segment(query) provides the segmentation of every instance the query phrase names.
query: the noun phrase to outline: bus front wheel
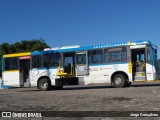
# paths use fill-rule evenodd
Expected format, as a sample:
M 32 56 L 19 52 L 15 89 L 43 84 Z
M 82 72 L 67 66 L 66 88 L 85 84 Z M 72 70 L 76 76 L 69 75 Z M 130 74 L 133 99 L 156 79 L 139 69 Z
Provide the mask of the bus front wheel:
M 47 91 L 50 90 L 51 86 L 50 82 L 49 82 L 48 78 L 44 78 L 40 79 L 40 81 L 38 83 L 39 89 L 43 91 Z
M 112 85 L 116 88 L 121 88 L 125 86 L 126 84 L 126 79 L 123 74 L 118 74 L 113 77 Z

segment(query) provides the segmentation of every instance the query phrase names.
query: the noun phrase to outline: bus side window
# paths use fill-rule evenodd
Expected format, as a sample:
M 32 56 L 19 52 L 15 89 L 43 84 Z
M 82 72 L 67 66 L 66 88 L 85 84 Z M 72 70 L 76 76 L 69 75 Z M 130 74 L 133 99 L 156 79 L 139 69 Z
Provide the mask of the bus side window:
M 40 55 L 34 55 L 36 56 L 32 56 L 32 68 L 37 68 L 42 67 L 42 56 Z
M 110 57 L 108 51 L 108 49 L 105 49 L 104 52 L 104 61 L 105 63 L 109 63 L 110 61 Z
M 126 47 L 114 47 L 116 48 L 112 48 L 106 49 L 104 51 L 104 61 L 105 63 L 112 62 L 126 62 L 127 60 L 127 52 Z
M 123 47 L 122 50 L 121 54 L 121 58 L 122 62 L 126 62 L 127 60 L 127 51 L 126 47 Z
M 17 70 L 18 68 L 18 58 L 16 57 L 14 58 L 6 58 L 5 61 L 5 70 Z
M 39 55 L 37 57 L 37 67 L 42 67 L 42 57 L 43 56 Z
M 36 68 L 36 56 L 32 56 L 32 68 Z
M 117 62 L 121 61 L 121 52 L 119 51 L 115 51 L 110 53 L 111 61 L 113 62 Z
M 86 55 L 84 54 L 81 54 L 77 55 L 77 64 L 81 64 L 85 65 L 86 63 Z
M 51 59 L 50 66 L 53 67 L 58 67 L 59 64 L 63 64 L 61 62 L 61 57 L 59 53 L 54 53 L 52 54 L 51 55 Z
M 102 59 L 103 51 L 101 50 L 93 50 L 92 53 L 91 58 L 91 62 L 94 63 L 103 63 Z
M 48 68 L 50 65 L 50 54 L 46 54 L 44 55 L 43 56 L 43 67 L 44 67 Z

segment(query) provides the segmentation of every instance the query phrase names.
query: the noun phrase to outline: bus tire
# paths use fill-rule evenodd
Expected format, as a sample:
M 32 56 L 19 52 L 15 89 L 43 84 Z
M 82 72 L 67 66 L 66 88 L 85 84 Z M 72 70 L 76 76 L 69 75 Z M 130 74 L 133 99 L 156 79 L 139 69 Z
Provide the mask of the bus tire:
M 126 83 L 126 79 L 123 74 L 118 74 L 114 76 L 113 79 L 112 83 L 115 88 L 120 88 L 125 87 Z
M 38 83 L 39 89 L 43 91 L 46 91 L 50 90 L 51 86 L 51 85 L 48 78 L 41 78 L 39 82 Z

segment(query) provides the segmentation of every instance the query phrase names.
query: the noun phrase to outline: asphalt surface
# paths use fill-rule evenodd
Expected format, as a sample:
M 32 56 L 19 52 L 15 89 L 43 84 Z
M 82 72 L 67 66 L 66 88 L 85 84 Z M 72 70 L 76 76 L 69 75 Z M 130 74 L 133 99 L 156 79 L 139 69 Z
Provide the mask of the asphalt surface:
M 26 117 L 22 118 L 28 120 L 32 119 L 43 120 L 53 119 L 58 120 L 75 120 L 73 119 L 82 120 L 125 120 L 123 119 L 129 120 L 133 120 L 137 119 L 144 120 L 156 120 L 160 119 L 160 86 L 160 82 L 155 83 L 135 83 L 130 86 L 132 87 L 122 88 L 113 88 L 109 86 L 111 85 L 105 84 L 97 85 L 94 84 L 86 86 L 66 86 L 61 90 L 41 91 L 36 88 L 20 88 L 4 89 L 0 89 L 0 110 L 5 112 L 8 111 L 16 112 L 17 111 L 21 112 L 34 111 L 38 112 L 45 111 L 52 111 L 50 112 L 58 111 L 61 115 L 63 112 L 68 115 L 68 117 L 64 117 L 60 116 L 56 117 L 51 115 L 53 117 L 47 117 L 43 116 L 38 118 L 32 117 L 28 118 Z M 151 111 L 153 115 L 158 115 L 159 117 L 146 117 L 142 116 L 143 112 L 145 114 L 146 111 Z M 135 113 L 141 115 L 140 117 L 131 117 L 127 114 L 133 114 Z M 20 117 L 8 118 L 0 118 L 4 120 L 9 119 L 23 119 Z M 71 113 L 66 113 L 64 112 L 71 111 Z M 75 116 L 72 116 L 72 112 L 75 114 Z M 84 111 L 90 111 L 85 113 Z M 82 115 L 83 111 L 85 115 Z M 79 117 L 77 113 L 81 115 Z M 83 117 L 86 115 L 88 115 L 87 117 Z M 107 115 L 112 115 L 108 117 Z M 104 114 L 108 114 L 105 116 Z M 120 116 L 122 117 L 115 117 Z M 124 111 L 130 111 L 129 112 Z

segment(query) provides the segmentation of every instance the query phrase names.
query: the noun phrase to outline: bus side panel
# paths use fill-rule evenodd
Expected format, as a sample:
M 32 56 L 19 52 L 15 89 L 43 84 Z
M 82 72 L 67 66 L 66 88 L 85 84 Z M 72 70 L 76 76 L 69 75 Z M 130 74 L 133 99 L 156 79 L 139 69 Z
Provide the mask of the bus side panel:
M 38 75 L 38 71 L 37 71 L 33 69 L 31 71 L 30 69 L 29 75 L 30 79 L 29 77 L 30 81 L 30 86 L 37 86 L 37 82 L 38 78 L 37 73 Z
M 88 75 L 86 76 L 76 76 L 78 77 L 78 81 L 79 85 L 87 85 L 92 83 L 91 77 Z
M 44 69 L 39 69 L 35 68 L 31 70 L 30 73 L 30 80 L 31 86 L 37 86 L 37 82 L 40 77 L 44 76 L 48 76 L 47 73 L 48 72 Z
M 57 78 L 61 78 L 58 76 L 56 76 L 57 69 L 49 69 L 49 75 L 48 75 L 51 81 L 51 85 L 55 85 L 55 79 Z
M 15 70 L 17 71 L 10 71 L 12 72 L 6 71 L 5 71 L 2 73 L 3 77 L 4 85 L 14 87 L 20 87 L 20 77 L 19 70 Z
M 147 74 L 147 80 L 157 80 L 158 79 L 158 76 L 155 67 L 151 65 L 148 65 L 149 67 L 147 69 L 149 68 L 150 70 L 152 70 L 152 72 L 150 71 L 150 72 L 148 72 L 149 74 Z M 151 69 L 150 68 L 151 68 Z
M 90 66 L 90 75 L 92 83 L 102 83 L 109 82 L 109 76 L 110 72 L 109 74 L 109 69 L 113 69 L 108 65 L 109 66 L 105 65 L 99 65 L 95 66 Z
M 109 81 L 110 83 L 112 79 L 111 78 L 114 73 L 120 74 L 117 72 L 122 72 L 126 74 L 127 74 L 128 78 L 128 81 L 132 82 L 133 81 L 132 76 L 132 71 L 130 69 L 130 64 L 128 63 L 125 63 L 121 64 L 117 64 L 111 65 L 109 66 L 113 69 L 105 71 L 109 74 Z
M 51 85 L 55 85 L 55 79 L 56 77 L 57 79 L 56 74 L 57 69 L 48 69 L 50 70 L 43 68 L 40 69 L 38 68 L 39 69 L 35 68 L 31 70 L 30 71 L 30 80 L 31 86 L 37 86 L 37 82 L 39 78 L 45 76 L 49 77 L 51 81 Z
M 147 80 L 154 80 L 154 76 L 155 70 L 154 70 L 152 65 L 147 63 L 146 64 L 146 70 Z
M 128 72 L 129 70 L 128 63 L 123 63 L 125 64 L 119 64 L 103 65 L 99 65 L 89 66 L 89 75 L 85 76 L 76 76 L 79 77 L 79 84 L 83 84 L 86 85 L 92 83 L 110 83 L 111 81 L 111 77 L 115 72 L 119 72 L 119 71 L 123 72 L 127 74 L 130 82 L 132 82 L 133 78 L 132 80 L 132 72 Z

